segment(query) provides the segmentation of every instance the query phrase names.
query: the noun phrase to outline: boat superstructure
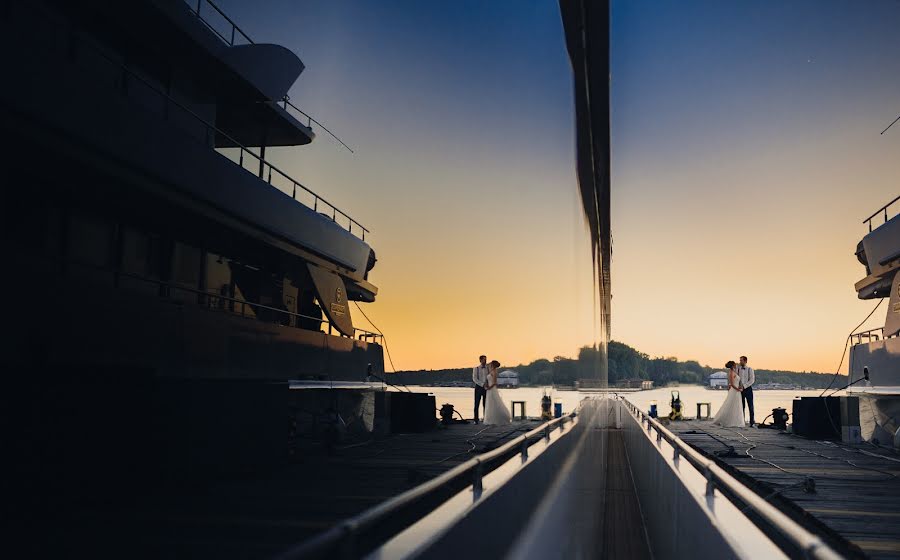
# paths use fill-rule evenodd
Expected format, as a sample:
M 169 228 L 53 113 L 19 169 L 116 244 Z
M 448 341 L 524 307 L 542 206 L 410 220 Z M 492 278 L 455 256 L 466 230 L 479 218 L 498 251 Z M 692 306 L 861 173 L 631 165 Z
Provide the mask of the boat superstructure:
M 858 297 L 865 300 L 888 300 L 884 327 L 851 334 L 849 366 L 850 384 L 848 394 L 859 397 L 859 410 L 861 435 L 864 440 L 900 447 L 900 273 L 900 213 L 889 217 L 898 207 L 898 196 L 864 221 L 870 230 L 857 245 L 856 256 L 866 270 L 866 277 L 855 284 Z
M 376 261 L 368 230 L 354 218 L 266 156 L 267 148 L 307 145 L 325 129 L 291 102 L 287 92 L 305 69 L 300 57 L 283 46 L 256 42 L 210 0 L 60 1 L 11 0 L 0 9 L 0 28 L 5 80 L 0 92 L 0 128 L 4 141 L 1 218 L 5 328 L 0 347 L 10 376 L 3 408 L 17 428 L 7 442 L 30 489 L 20 507 L 58 510 L 69 537 L 96 546 L 113 539 L 103 525 L 130 512 L 149 515 L 151 498 L 238 474 L 268 472 L 294 454 L 299 433 L 310 420 L 312 392 L 291 389 L 291 380 L 362 380 L 384 372 L 381 336 L 358 328 L 354 306 L 374 301 L 378 290 L 369 277 Z M 373 396 L 360 389 L 338 406 L 373 408 Z M 89 519 L 84 509 L 98 512 L 96 528 L 71 521 Z
M 304 145 L 314 140 L 316 123 L 289 100 L 286 92 L 305 68 L 298 56 L 282 46 L 255 43 L 210 1 L 146 0 L 126 4 L 100 1 L 75 2 L 8 2 L 2 35 L 9 87 L 3 89 L 3 127 L 8 143 L 4 175 L 4 255 L 18 295 L 10 304 L 18 325 L 5 347 L 14 362 L 31 363 L 37 354 L 49 367 L 146 371 L 167 378 L 284 380 L 307 377 L 363 379 L 368 364 L 383 372 L 383 358 L 377 335 L 355 328 L 351 302 L 373 302 L 378 290 L 368 279 L 376 260 L 362 224 L 265 158 L 267 147 Z M 210 13 L 226 23 L 226 32 L 209 22 Z

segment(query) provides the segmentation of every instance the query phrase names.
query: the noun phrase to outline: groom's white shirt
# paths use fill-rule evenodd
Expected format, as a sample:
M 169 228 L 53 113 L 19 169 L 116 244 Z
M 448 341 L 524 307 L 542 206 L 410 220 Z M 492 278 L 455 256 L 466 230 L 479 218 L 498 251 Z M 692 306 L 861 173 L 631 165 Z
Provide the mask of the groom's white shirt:
M 748 366 L 739 366 L 738 371 L 741 383 L 745 389 L 751 387 L 755 382 L 755 373 L 752 367 Z
M 473 369 L 472 379 L 474 383 L 479 386 L 484 386 L 487 381 L 488 369 L 487 365 L 482 366 L 480 364 Z

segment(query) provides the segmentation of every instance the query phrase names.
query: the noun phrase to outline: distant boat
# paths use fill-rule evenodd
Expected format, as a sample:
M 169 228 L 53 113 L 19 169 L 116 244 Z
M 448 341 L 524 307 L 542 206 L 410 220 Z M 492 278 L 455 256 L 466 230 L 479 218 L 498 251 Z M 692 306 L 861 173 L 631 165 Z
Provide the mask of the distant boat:
M 726 389 L 728 384 L 728 373 L 724 371 L 719 371 L 710 375 L 708 384 L 707 389 L 714 389 L 718 390 L 722 389 Z
M 518 372 L 511 370 L 504 370 L 498 374 L 498 385 L 502 388 L 515 388 L 519 387 L 520 381 Z

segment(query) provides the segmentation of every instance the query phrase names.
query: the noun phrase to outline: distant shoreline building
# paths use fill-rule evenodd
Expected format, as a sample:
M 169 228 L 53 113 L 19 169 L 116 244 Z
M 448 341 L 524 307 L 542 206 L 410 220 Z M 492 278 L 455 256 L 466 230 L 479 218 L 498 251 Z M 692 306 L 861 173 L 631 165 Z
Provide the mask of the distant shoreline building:
M 726 389 L 728 384 L 728 373 L 723 371 L 719 371 L 710 375 L 709 380 L 709 388 L 714 389 Z
M 651 380 L 636 378 L 631 378 L 617 381 L 617 386 L 620 387 L 631 388 L 645 390 L 649 390 L 653 389 L 654 382 Z
M 624 388 L 642 390 L 649 390 L 653 388 L 653 381 L 639 378 L 633 378 L 631 379 L 623 379 L 618 381 L 612 385 L 608 385 L 597 379 L 580 379 L 576 381 L 576 387 L 583 390 L 590 389 L 604 389 L 608 387 Z
M 503 388 L 517 388 L 519 385 L 519 374 L 514 370 L 505 370 L 498 373 L 498 385 Z

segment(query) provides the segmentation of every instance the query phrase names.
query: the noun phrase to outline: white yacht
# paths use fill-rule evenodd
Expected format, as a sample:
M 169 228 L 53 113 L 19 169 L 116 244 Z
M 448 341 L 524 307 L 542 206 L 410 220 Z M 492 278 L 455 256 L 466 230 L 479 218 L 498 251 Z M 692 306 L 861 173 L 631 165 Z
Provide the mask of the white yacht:
M 288 47 L 256 41 L 212 1 L 154 0 L 114 1 L 12 0 L 0 8 L 0 28 L 5 80 L 0 92 L 0 130 L 4 138 L 0 212 L 5 328 L 0 347 L 10 377 L 4 393 L 16 397 L 2 407 L 17 428 L 5 442 L 28 491 L 17 507 L 20 511 L 66 511 L 75 522 L 59 522 L 55 543 L 79 542 L 101 547 L 125 532 L 108 529 L 109 518 L 123 519 L 125 508 L 144 516 L 158 496 L 180 496 L 177 480 L 209 481 L 275 469 L 295 453 L 303 426 L 319 420 L 313 391 L 292 390 L 290 381 L 301 379 L 357 380 L 384 373 L 381 336 L 360 329 L 353 314 L 377 297 L 370 275 L 376 260 L 367 229 L 355 218 L 267 157 L 266 148 L 308 145 L 326 130 L 287 97 L 305 65 Z M 338 404 L 324 399 L 332 417 L 370 396 L 356 390 Z M 118 512 L 101 522 L 87 522 L 100 503 Z M 86 549 L 64 553 L 98 557 Z
M 860 425 L 862 438 L 875 443 L 900 447 L 900 335 L 900 232 L 900 213 L 889 218 L 891 208 L 898 208 L 899 195 L 863 222 L 869 226 L 869 231 L 858 244 L 856 256 L 866 269 L 866 276 L 854 285 L 859 298 L 867 300 L 888 299 L 884 326 L 852 334 L 849 365 L 850 384 L 848 394 L 859 398 Z
M 378 291 L 368 277 L 376 261 L 366 227 L 266 157 L 266 148 L 308 145 L 324 130 L 288 98 L 288 91 L 306 67 L 297 55 L 281 45 L 256 42 L 211 1 L 144 0 L 123 5 L 96 0 L 76 2 L 11 2 L 0 24 L 7 54 L 6 75 L 15 87 L 1 88 L 0 101 L 6 138 L 18 138 L 3 155 L 18 165 L 8 167 L 5 178 L 4 254 L 10 268 L 23 274 L 9 312 L 21 319 L 4 353 L 11 361 L 29 364 L 37 351 L 54 367 L 71 370 L 137 372 L 173 379 L 232 379 L 267 381 L 317 377 L 362 380 L 369 364 L 383 372 L 382 348 L 353 322 L 354 303 L 373 302 Z M 120 383 L 134 377 L 119 373 Z

